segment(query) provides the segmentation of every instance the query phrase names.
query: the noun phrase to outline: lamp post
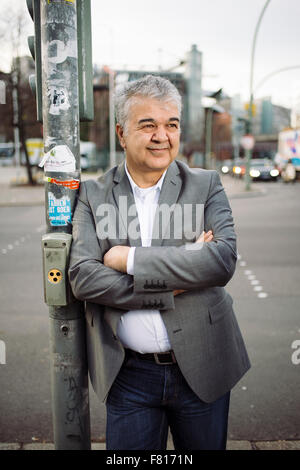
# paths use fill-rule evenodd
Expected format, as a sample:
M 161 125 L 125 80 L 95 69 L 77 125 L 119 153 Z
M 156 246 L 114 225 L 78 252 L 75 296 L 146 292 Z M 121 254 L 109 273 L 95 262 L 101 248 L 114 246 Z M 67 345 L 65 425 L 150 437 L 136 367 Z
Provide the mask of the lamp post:
M 262 10 L 257 23 L 254 34 L 252 45 L 251 55 L 250 76 L 250 88 L 249 92 L 250 96 L 248 114 L 248 125 L 247 134 L 252 134 L 253 120 L 253 104 L 254 100 L 253 95 L 253 86 L 254 64 L 255 50 L 257 37 L 260 25 L 264 14 L 271 0 L 267 0 Z M 246 149 L 246 164 L 245 179 L 246 185 L 245 189 L 250 191 L 250 161 L 252 157 L 252 149 Z

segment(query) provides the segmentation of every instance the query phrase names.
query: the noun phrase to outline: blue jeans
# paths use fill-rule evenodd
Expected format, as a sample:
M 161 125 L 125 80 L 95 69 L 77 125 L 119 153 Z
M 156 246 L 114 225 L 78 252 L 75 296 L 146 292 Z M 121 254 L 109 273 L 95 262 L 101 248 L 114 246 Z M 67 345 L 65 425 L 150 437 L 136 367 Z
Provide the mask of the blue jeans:
M 107 412 L 106 445 L 107 450 L 166 450 L 169 426 L 173 439 L 174 447 L 176 451 L 197 450 L 226 450 L 228 416 L 230 396 L 230 391 L 214 402 L 209 404 L 201 401 L 191 389 L 184 378 L 177 364 L 163 365 L 133 357 L 125 359 L 120 371 L 109 393 L 106 404 Z

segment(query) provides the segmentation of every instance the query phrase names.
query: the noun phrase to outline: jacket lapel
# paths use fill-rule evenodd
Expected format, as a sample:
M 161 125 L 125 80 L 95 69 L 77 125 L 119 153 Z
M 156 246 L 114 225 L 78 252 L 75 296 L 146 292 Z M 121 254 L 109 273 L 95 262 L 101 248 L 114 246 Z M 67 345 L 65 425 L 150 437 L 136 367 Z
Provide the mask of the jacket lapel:
M 114 178 L 115 185 L 112 191 L 114 196 L 116 206 L 118 210 L 120 225 L 119 223 L 120 238 L 124 239 L 127 235 L 130 246 L 142 246 L 140 232 L 140 228 L 134 197 L 130 183 L 125 170 L 125 159 L 117 168 Z
M 151 246 L 161 246 L 166 232 L 170 225 L 174 215 L 174 207 L 178 199 L 182 185 L 182 181 L 180 177 L 180 171 L 176 162 L 177 161 L 173 161 L 169 167 L 166 173 L 160 194 L 158 205 L 155 216 L 153 227 L 153 233 Z M 170 208 L 169 213 L 169 217 L 160 216 L 160 206 L 165 204 Z M 162 209 L 161 214 L 165 213 Z

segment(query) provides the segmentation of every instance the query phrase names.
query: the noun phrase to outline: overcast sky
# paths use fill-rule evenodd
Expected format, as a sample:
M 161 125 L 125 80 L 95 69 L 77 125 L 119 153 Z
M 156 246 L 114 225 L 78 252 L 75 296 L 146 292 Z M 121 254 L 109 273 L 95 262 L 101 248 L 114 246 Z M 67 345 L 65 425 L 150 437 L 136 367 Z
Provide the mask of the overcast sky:
M 203 52 L 203 88 L 208 89 L 217 89 L 221 87 L 230 95 L 240 93 L 243 99 L 247 99 L 249 92 L 250 60 L 251 48 L 255 27 L 266 0 L 153 0 L 146 2 L 139 0 L 91 0 L 92 10 L 93 62 L 99 64 L 107 64 L 118 68 L 124 66 L 157 70 L 159 66 L 169 69 L 185 56 L 193 43 Z M 259 32 L 257 43 L 254 74 L 254 85 L 266 75 L 281 68 L 300 65 L 300 0 L 271 0 L 263 18 Z M 257 92 L 257 97 L 272 95 L 274 103 L 291 106 L 300 92 L 300 67 L 298 69 L 280 73 L 267 81 Z M 28 15 L 29 30 L 31 26 L 25 0 L 14 0 L 14 8 L 24 8 L 24 16 Z M 5 11 L 12 8 L 12 0 L 0 0 L 0 14 L 2 18 Z M 0 69 L 5 67 L 3 50 L 0 56 Z

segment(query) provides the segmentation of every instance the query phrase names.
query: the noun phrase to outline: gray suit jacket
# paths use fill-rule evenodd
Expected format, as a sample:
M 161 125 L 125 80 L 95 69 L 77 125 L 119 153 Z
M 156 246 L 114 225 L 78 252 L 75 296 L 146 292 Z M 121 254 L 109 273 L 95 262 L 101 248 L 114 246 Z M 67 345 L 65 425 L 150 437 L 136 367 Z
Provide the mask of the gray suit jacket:
M 183 231 L 179 239 L 177 223 L 176 235 L 170 231 L 170 237 L 161 237 L 152 241 L 151 247 L 141 247 L 141 238 L 135 239 L 128 230 L 130 216 L 123 211 L 120 215 L 120 196 L 127 197 L 128 207 L 134 204 L 134 197 L 123 163 L 107 172 L 96 181 L 92 180 L 82 183 L 73 221 L 73 241 L 70 259 L 69 278 L 75 297 L 86 302 L 87 335 L 89 372 L 94 389 L 101 401 L 105 401 L 110 388 L 120 370 L 124 357 L 124 349 L 116 335 L 119 319 L 128 309 L 159 309 L 166 327 L 171 345 L 183 375 L 194 392 L 205 402 L 212 402 L 231 389 L 249 368 L 250 363 L 232 306 L 233 300 L 224 288 L 234 273 L 236 261 L 236 238 L 230 206 L 217 172 L 199 169 L 192 169 L 182 162 L 174 160 L 167 170 L 159 198 L 159 204 L 204 205 L 204 229 L 213 231 L 214 241 L 205 244 L 198 250 L 187 249 L 187 242 L 191 241 Z M 136 246 L 134 265 L 134 276 L 118 272 L 103 265 L 103 255 L 114 245 L 125 245 Z M 117 219 L 110 219 L 110 230 L 116 224 L 116 236 L 102 236 L 99 229 L 100 212 L 105 202 L 116 209 Z M 169 222 L 163 221 L 161 234 L 165 233 L 175 214 L 171 212 Z M 184 293 L 173 297 L 174 289 L 186 289 Z M 126 236 L 117 237 L 122 232 Z

